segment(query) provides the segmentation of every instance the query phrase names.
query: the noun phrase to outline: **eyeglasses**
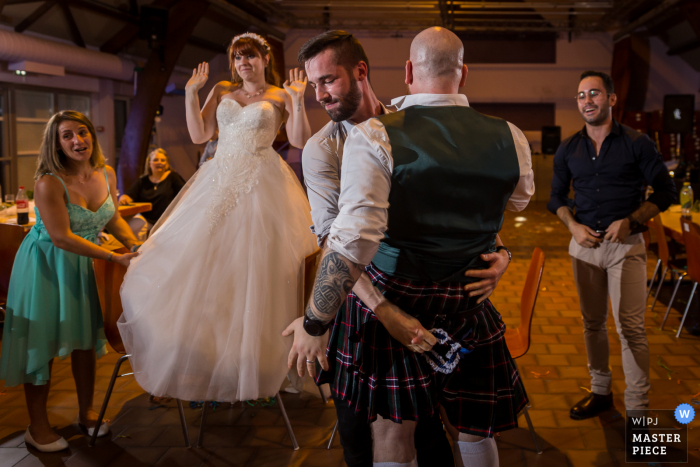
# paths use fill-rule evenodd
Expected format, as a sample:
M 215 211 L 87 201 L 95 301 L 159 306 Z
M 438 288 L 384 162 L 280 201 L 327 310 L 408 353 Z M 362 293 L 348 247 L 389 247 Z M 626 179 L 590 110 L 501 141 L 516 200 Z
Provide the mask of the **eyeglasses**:
M 584 101 L 586 98 L 587 93 L 589 95 L 591 99 L 595 99 L 603 93 L 603 91 L 595 89 L 594 89 L 587 91 L 583 91 L 576 94 L 575 99 L 578 101 Z

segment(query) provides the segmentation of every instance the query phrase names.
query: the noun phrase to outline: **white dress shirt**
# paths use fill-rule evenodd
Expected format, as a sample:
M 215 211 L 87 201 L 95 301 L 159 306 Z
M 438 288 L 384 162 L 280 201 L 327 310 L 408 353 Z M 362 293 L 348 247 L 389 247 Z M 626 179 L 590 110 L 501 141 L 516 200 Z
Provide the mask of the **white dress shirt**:
M 339 122 L 330 121 L 318 132 L 309 139 L 304 147 L 302 155 L 302 164 L 304 179 L 311 208 L 311 214 L 314 225 L 310 228 L 317 237 L 317 243 L 321 246 L 339 212 L 338 203 L 341 186 L 341 170 L 345 143 L 348 133 L 357 125 L 353 121 L 346 120 Z M 382 113 L 387 113 L 390 111 L 381 103 Z
M 350 131 L 345 143 L 344 153 L 353 156 L 344 158 L 342 164 L 341 191 L 338 203 L 338 215 L 332 223 L 328 239 L 328 246 L 354 262 L 363 265 L 369 264 L 376 252 L 387 228 L 389 201 L 393 163 L 391 146 L 385 127 L 378 119 L 373 118 L 356 126 Z M 521 211 L 526 207 L 535 190 L 530 149 L 526 138 L 518 128 L 508 122 L 514 141 L 520 169 L 520 179 L 505 208 L 511 211 Z M 414 105 L 431 106 L 470 106 L 464 94 L 417 94 L 402 97 L 392 100 L 392 105 L 396 105 L 399 111 Z

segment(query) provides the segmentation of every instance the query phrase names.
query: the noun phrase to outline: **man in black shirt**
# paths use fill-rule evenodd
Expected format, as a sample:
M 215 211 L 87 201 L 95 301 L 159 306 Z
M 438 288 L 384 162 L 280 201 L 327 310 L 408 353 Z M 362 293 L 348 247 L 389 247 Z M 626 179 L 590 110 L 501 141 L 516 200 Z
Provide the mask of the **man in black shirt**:
M 607 329 L 608 295 L 612 304 L 613 314 L 621 343 L 622 361 L 626 381 L 625 404 L 627 410 L 648 408 L 649 374 L 649 351 L 644 325 L 644 314 L 646 306 L 646 251 L 642 236 L 645 222 L 668 208 L 676 198 L 675 186 L 655 146 L 647 136 L 620 124 L 612 118 L 611 109 L 617 102 L 611 77 L 603 73 L 588 71 L 582 74 L 576 99 L 586 127 L 560 144 L 554 159 L 554 174 L 548 210 L 557 215 L 571 232 L 573 237 L 569 247 L 584 325 L 584 334 L 591 377 L 591 393 L 572 407 L 570 417 L 577 420 L 592 417 L 612 407 L 611 378 Z M 654 193 L 644 201 L 644 182 L 653 186 Z M 575 194 L 574 201 L 568 198 L 571 180 Z

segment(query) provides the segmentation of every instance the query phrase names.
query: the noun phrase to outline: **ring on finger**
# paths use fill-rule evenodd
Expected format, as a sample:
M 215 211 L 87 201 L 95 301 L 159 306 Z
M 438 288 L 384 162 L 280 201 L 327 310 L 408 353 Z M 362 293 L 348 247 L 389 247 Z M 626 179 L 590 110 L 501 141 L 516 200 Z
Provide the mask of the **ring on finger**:
M 317 362 L 314 360 L 310 360 L 306 359 L 306 363 L 309 364 L 314 364 Z

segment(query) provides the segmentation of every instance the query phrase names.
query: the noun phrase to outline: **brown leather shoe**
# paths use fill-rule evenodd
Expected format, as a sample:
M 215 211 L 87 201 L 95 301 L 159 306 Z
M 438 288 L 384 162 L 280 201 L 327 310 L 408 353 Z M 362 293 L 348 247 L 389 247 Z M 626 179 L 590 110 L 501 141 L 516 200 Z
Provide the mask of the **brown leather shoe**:
M 575 420 L 584 420 L 595 416 L 613 407 L 613 397 L 612 393 L 605 395 L 591 393 L 581 400 L 570 409 L 570 417 Z

